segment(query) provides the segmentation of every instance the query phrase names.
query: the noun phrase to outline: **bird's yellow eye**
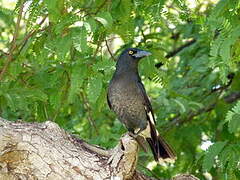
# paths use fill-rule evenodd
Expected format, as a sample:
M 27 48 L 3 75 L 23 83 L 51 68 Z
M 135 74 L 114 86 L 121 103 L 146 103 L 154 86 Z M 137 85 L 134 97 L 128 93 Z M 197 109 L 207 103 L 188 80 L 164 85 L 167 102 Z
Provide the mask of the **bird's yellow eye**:
M 131 49 L 128 53 L 131 55 L 134 53 Z

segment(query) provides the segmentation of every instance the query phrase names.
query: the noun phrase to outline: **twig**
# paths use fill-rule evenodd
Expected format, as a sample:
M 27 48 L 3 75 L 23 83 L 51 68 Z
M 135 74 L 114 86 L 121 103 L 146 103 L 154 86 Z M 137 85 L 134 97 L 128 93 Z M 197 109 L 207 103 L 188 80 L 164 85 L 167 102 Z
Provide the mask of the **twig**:
M 9 49 L 7 57 L 7 60 L 2 69 L 0 73 L 0 81 L 1 81 L 4 75 L 7 70 L 8 67 L 13 59 L 13 51 L 15 50 L 16 46 L 16 42 L 17 36 L 18 38 L 20 24 L 22 16 L 24 5 L 24 3 L 22 3 L 20 7 L 19 13 L 17 18 L 17 22 L 15 27 L 15 31 L 14 32 L 13 37 L 10 48 Z
M 107 42 L 107 40 L 105 40 L 105 43 L 108 51 L 111 57 L 115 62 L 116 60 L 113 55 Z
M 190 111 L 187 118 L 182 118 L 180 114 L 177 115 L 173 118 L 170 121 L 166 126 L 166 127 L 163 128 L 165 132 L 172 128 L 173 127 L 177 125 L 182 124 L 186 122 L 191 121 L 194 117 L 199 115 L 202 113 L 210 112 L 210 111 L 214 109 L 218 101 L 218 99 L 216 99 L 215 102 L 210 105 L 203 108 L 201 108 L 196 112 Z M 229 80 L 228 84 L 224 86 L 221 86 L 215 90 L 215 89 L 210 91 L 205 97 L 202 97 L 205 99 L 212 94 L 216 92 L 219 92 L 218 97 L 220 96 L 222 92 L 228 88 L 231 84 L 233 80 L 234 76 L 234 74 L 232 73 L 227 76 L 227 77 Z M 238 93 L 234 93 L 228 96 L 223 97 L 226 103 L 231 103 L 239 99 L 240 97 L 240 92 L 236 92 Z
M 169 58 L 175 56 L 177 54 L 185 48 L 189 46 L 190 46 L 196 42 L 196 39 L 193 39 L 189 41 L 185 44 L 179 47 L 173 51 L 170 52 L 164 57 Z
M 94 15 L 98 14 L 99 11 L 104 7 L 108 0 L 105 0 L 97 9 L 96 11 L 91 13 L 91 12 L 86 13 L 83 17 L 85 17 L 89 15 Z
M 104 7 L 108 0 L 105 0 L 97 9 L 95 13 L 93 14 L 96 14 Z
M 225 85 L 214 88 L 211 90 L 211 93 L 218 91 L 222 91 L 228 88 L 232 83 L 233 79 L 235 75 L 234 73 L 229 73 L 231 74 L 228 74 L 227 78 L 229 79 L 228 83 Z
M 224 97 L 224 101 L 227 103 L 232 103 L 240 99 L 240 92 L 233 92 L 233 93 L 228 95 Z
M 199 109 L 197 112 L 190 111 L 188 115 L 188 117 L 184 118 L 181 117 L 180 114 L 176 116 L 171 120 L 170 121 L 166 126 L 162 128 L 164 131 L 165 132 L 169 131 L 171 129 L 177 125 L 180 125 L 187 122 L 188 122 L 195 118 L 194 117 L 206 112 L 211 112 L 209 111 L 213 110 L 217 103 L 217 100 L 216 102 L 212 104 L 207 107 Z
M 19 52 L 16 54 L 20 54 L 20 53 L 26 44 L 30 37 L 31 37 L 35 34 L 42 31 L 46 30 L 48 26 L 47 26 L 43 28 L 38 30 L 34 29 L 36 30 L 29 31 L 31 32 L 27 34 L 19 44 L 20 47 L 21 45 Z M 41 21 L 38 25 L 40 27 L 45 21 L 48 15 L 45 15 Z
M 146 37 L 142 29 L 141 30 L 141 34 L 143 38 L 144 39 L 140 42 L 143 43 L 144 42 L 145 44 L 146 40 Z
M 0 50 L 1 56 L 0 54 L 0 58 L 4 56 L 6 56 L 10 55 L 2 50 Z
M 13 36 L 12 42 L 11 43 L 11 47 L 9 51 L 10 51 L 9 53 L 10 55 L 16 46 L 16 42 L 17 36 L 18 38 L 20 24 L 22 16 L 24 5 L 24 3 L 21 4 L 23 5 L 21 5 L 17 19 L 17 24 L 16 22 L 15 30 Z
M 85 107 L 86 108 L 88 113 L 92 112 L 91 111 L 90 107 L 86 99 L 85 98 L 84 94 L 82 93 L 84 92 L 80 92 L 80 95 L 83 101 L 83 103 Z M 99 134 L 98 130 L 94 121 L 90 115 L 88 115 L 87 118 L 90 123 L 94 128 L 96 132 L 97 136 Z
M 103 36 L 100 36 L 97 44 L 97 48 L 96 49 L 93 57 L 96 57 L 97 54 L 101 45 L 102 37 Z
M 25 46 L 27 43 L 27 42 L 34 34 L 44 31 L 49 27 L 47 26 L 43 28 L 38 30 L 33 30 L 28 34 L 26 35 L 19 45 L 21 45 L 20 49 L 17 54 L 18 56 L 20 54 L 22 50 Z
M 17 54 L 20 54 L 23 48 L 26 44 L 30 37 L 31 37 L 36 33 L 42 31 L 44 31 L 47 27 L 44 28 L 39 30 L 33 30 L 25 36 L 21 42 L 20 42 L 17 46 L 16 41 L 18 35 L 20 24 L 20 23 L 22 16 L 24 4 L 22 4 L 20 8 L 18 17 L 12 42 L 11 43 L 11 47 L 9 48 L 9 52 L 4 55 L 7 55 L 7 60 L 2 69 L 0 73 L 0 82 L 2 79 L 4 74 L 6 73 L 7 69 L 11 62 L 11 61 L 15 60 L 13 58 L 13 53 L 16 48 L 20 46 L 21 46 L 20 49 Z M 47 17 L 47 15 L 45 15 L 45 16 L 38 25 L 39 26 L 41 26 L 43 24 Z

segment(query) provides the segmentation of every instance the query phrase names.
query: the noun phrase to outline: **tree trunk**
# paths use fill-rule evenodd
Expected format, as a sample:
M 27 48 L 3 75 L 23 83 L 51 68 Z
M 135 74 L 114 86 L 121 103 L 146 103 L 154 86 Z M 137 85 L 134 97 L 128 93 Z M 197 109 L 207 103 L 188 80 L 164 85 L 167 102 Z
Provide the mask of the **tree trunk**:
M 10 122 L 0 118 L 0 180 L 73 180 L 81 180 L 88 179 L 99 180 L 106 179 L 119 180 L 123 179 L 144 180 L 154 179 L 146 176 L 136 170 L 138 150 L 138 144 L 132 137 L 127 134 L 123 135 L 115 148 L 109 150 L 105 150 L 96 146 L 88 144 L 84 141 L 77 138 L 67 133 L 56 124 L 48 121 L 43 123 Z M 177 180 L 195 180 L 195 177 L 187 175 L 180 175 L 172 179 Z

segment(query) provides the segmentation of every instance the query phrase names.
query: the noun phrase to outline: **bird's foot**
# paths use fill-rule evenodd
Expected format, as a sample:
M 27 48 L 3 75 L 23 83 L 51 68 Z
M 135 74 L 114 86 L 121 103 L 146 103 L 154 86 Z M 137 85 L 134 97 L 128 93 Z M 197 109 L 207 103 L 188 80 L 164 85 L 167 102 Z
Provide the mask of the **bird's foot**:
M 129 135 L 135 139 L 143 150 L 146 152 L 147 152 L 147 147 L 145 143 L 144 137 L 141 136 L 132 132 L 129 132 Z M 139 129 L 138 132 L 140 131 Z
M 133 132 L 129 132 L 129 135 L 135 139 L 137 138 L 138 134 L 134 132 L 133 134 Z
M 116 158 L 123 155 L 124 148 L 121 141 L 120 140 L 120 145 L 116 146 L 115 148 L 111 150 L 111 155 L 108 160 L 107 163 L 108 164 L 114 163 L 115 160 L 119 158 Z

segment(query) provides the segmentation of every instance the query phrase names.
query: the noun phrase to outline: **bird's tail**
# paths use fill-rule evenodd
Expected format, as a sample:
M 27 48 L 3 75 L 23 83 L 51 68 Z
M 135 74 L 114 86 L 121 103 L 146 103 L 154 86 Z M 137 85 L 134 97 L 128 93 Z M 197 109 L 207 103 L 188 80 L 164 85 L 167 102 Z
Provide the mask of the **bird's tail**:
M 148 123 L 150 124 L 150 132 L 151 136 L 146 138 L 147 141 L 150 146 L 151 149 L 154 157 L 155 161 L 160 163 L 165 162 L 169 162 L 171 163 L 175 161 L 176 157 L 174 152 L 167 142 L 160 136 L 155 127 L 152 123 Z

